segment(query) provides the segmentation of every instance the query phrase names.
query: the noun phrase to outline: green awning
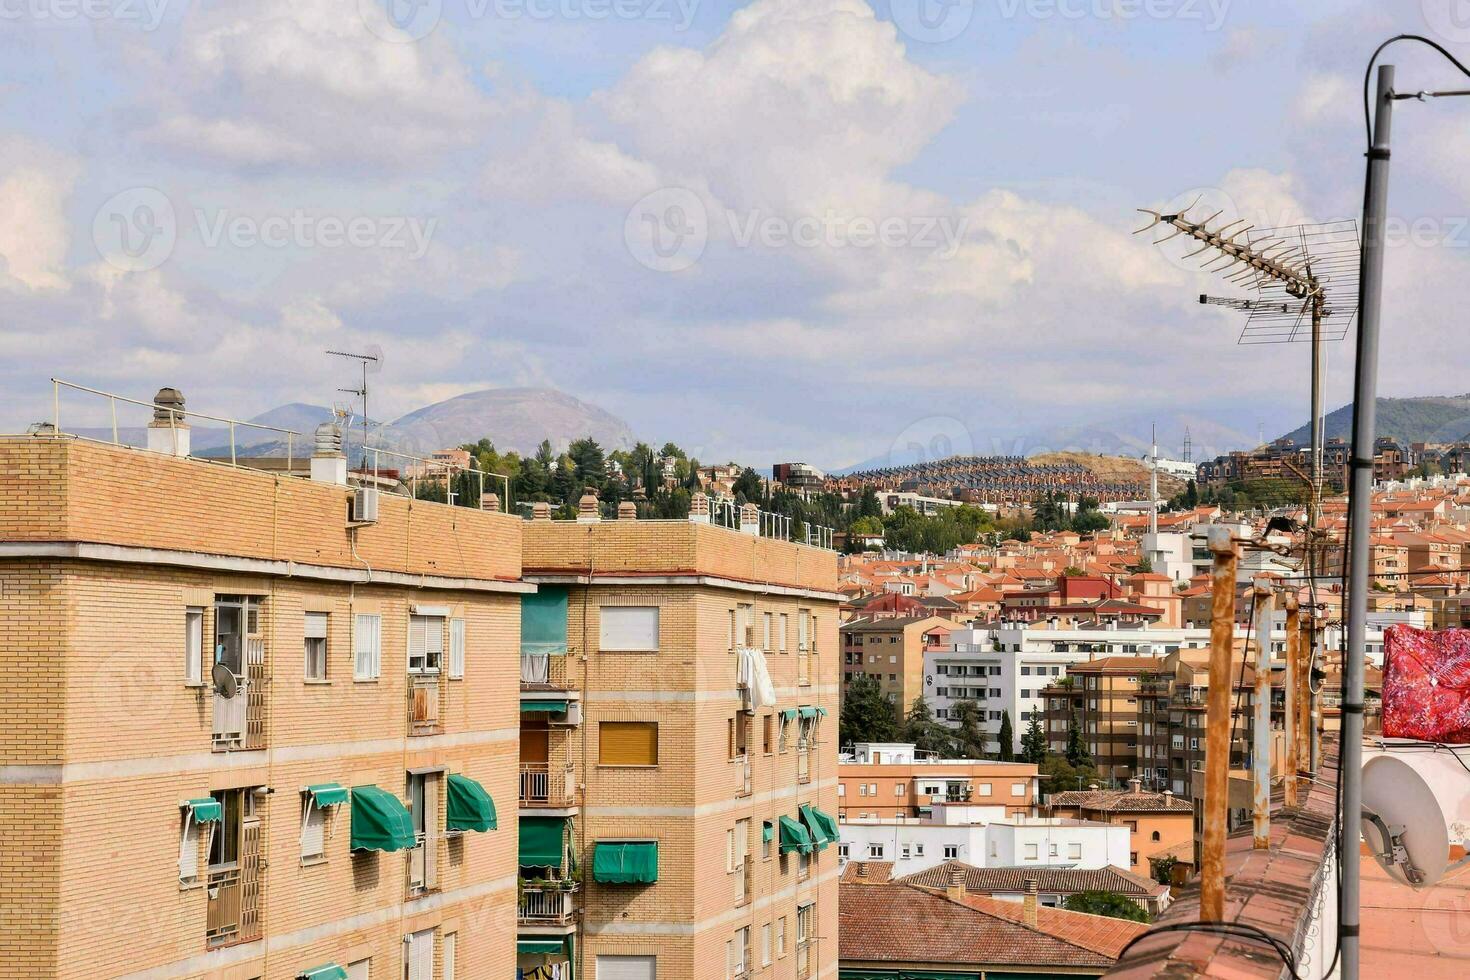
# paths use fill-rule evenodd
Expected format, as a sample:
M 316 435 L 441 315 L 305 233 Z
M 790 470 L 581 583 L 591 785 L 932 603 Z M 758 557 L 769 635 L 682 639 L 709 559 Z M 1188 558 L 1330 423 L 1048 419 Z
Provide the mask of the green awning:
M 783 720 L 789 721 L 793 720 L 797 717 L 798 713 L 797 709 L 793 708 L 789 708 L 781 711 L 780 714 Z
M 347 802 L 349 798 L 348 790 L 339 783 L 332 782 L 307 786 L 306 791 L 312 798 L 315 805 L 320 808 L 339 805 Z
M 808 833 L 814 846 L 820 850 L 826 849 L 832 841 L 828 836 L 822 823 L 815 814 L 813 806 L 809 804 L 802 804 L 798 807 L 801 821 Z
M 190 810 L 196 823 L 202 824 L 221 820 L 222 815 L 222 807 L 220 802 L 211 797 L 186 800 L 182 805 Z
M 658 854 L 656 841 L 642 842 L 597 842 L 594 850 L 593 875 L 594 881 L 615 884 L 650 883 L 658 881 Z
M 818 716 L 824 718 L 828 716 L 828 711 L 823 707 L 818 707 L 817 712 Z
M 783 815 L 778 818 L 780 833 L 780 853 L 785 854 L 795 851 L 805 854 L 811 853 L 813 849 L 813 842 L 806 829 L 796 820 Z
M 298 980 L 347 980 L 347 974 L 344 968 L 335 963 L 327 963 L 301 972 L 297 974 Z
M 557 700 L 547 699 L 522 699 L 521 704 L 521 713 L 554 713 L 565 714 L 568 709 L 568 701 L 564 699 Z
M 542 585 L 537 592 L 521 595 L 521 654 L 565 654 L 567 650 L 568 593 L 567 587 Z
M 764 821 L 762 825 L 762 842 L 767 843 L 773 840 L 775 832 L 773 823 L 770 821 Z
M 837 842 L 841 837 L 836 819 L 813 804 L 811 808 L 813 815 L 821 825 L 826 836 L 830 842 Z
M 539 867 L 543 866 L 560 867 L 563 861 L 563 844 L 566 821 L 565 817 L 545 817 L 533 816 L 521 818 L 519 822 L 519 854 L 518 863 L 523 866 Z
M 466 831 L 483 832 L 497 828 L 497 819 L 495 806 L 491 797 L 479 782 L 463 774 L 449 774 L 447 792 L 448 804 L 446 829 L 450 831 Z
M 804 719 L 814 718 L 818 716 L 819 708 L 811 706 L 801 706 L 799 709 L 799 715 Z
M 563 940 L 535 939 L 517 939 L 517 953 L 523 955 L 554 955 L 566 952 Z
M 411 848 L 416 842 L 412 819 L 404 804 L 394 795 L 374 785 L 365 785 L 351 788 L 351 816 L 350 847 L 354 850 L 374 850 L 391 852 Z

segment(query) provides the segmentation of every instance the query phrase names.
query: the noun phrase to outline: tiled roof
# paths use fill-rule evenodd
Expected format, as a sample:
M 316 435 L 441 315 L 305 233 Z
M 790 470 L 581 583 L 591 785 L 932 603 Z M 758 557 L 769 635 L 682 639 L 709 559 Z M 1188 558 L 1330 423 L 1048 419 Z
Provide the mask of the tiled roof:
M 996 892 L 1022 892 L 1027 879 L 1037 879 L 1039 891 L 1065 894 L 1091 890 L 1111 891 L 1133 898 L 1155 897 L 1166 892 L 1168 887 L 1113 865 L 1098 869 L 1085 869 L 1041 867 L 977 867 L 958 862 L 945 863 L 898 879 L 903 883 L 943 889 L 949 881 L 951 868 L 960 868 L 964 872 L 966 889 L 971 892 L 986 894 Z
M 1055 807 L 1073 807 L 1108 812 L 1193 812 L 1193 805 L 1189 801 L 1170 794 L 1147 792 L 1134 793 L 1127 790 L 1086 790 L 1082 791 L 1068 791 L 1052 794 L 1047 802 Z
M 1147 925 L 1135 921 L 1038 906 L 1037 911 L 1037 929 L 1071 944 L 1115 960 L 1128 942 L 1148 929 Z M 1025 912 L 1022 903 L 992 898 L 988 896 L 968 894 L 962 900 L 969 906 L 983 912 L 1023 924 Z
M 841 877 L 841 881 L 871 884 L 887 883 L 892 879 L 893 861 L 872 861 L 852 860 L 844 868 Z
M 846 882 L 839 885 L 839 961 L 859 963 L 923 963 L 973 967 L 1030 966 L 1109 967 L 1116 958 L 1096 951 L 1097 939 L 1091 932 L 1064 922 L 1060 926 L 1067 938 L 1050 934 L 1047 929 L 1058 927 L 1054 918 L 1043 927 L 1039 908 L 1037 929 L 1028 927 L 993 906 L 1013 904 L 971 895 L 964 901 L 953 901 L 940 892 L 897 883 L 861 884 Z M 1113 919 L 1141 934 L 1147 926 Z

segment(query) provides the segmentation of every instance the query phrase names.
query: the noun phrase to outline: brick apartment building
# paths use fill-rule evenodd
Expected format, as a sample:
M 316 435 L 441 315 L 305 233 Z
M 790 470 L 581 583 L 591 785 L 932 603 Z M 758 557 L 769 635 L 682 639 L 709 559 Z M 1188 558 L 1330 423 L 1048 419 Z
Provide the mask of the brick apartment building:
M 1141 675 L 1159 670 L 1164 658 L 1152 657 L 1111 656 L 1068 666 L 1065 682 L 1044 688 L 1040 693 L 1045 703 L 1044 728 L 1052 752 L 1064 752 L 1071 719 L 1075 713 L 1084 741 L 1101 777 L 1108 779 L 1126 780 L 1136 773 L 1138 764 L 1139 726 L 1138 697 Z
M 941 648 L 956 624 L 951 619 L 935 616 L 905 616 L 893 618 L 859 619 L 841 625 L 842 687 L 844 694 L 855 677 L 870 676 L 877 680 L 883 692 L 893 704 L 897 718 L 902 720 L 924 689 L 924 653 Z
M 838 763 L 838 814 L 845 818 L 921 818 L 929 815 L 935 803 L 962 804 L 1003 808 L 1004 817 L 1027 816 L 1033 813 L 1038 767 L 1028 763 L 1010 763 L 981 760 L 916 758 L 912 743 L 858 743 L 852 756 L 843 756 Z
M 579 522 L 523 521 L 503 514 L 380 494 L 376 513 L 354 515 L 344 459 L 327 451 L 312 461 L 313 480 L 61 436 L 0 437 L 0 616 L 7 625 L 0 686 L 1 811 L 18 814 L 0 849 L 0 890 L 0 941 L 7 977 L 147 976 L 218 980 L 451 980 L 519 976 L 544 980 L 827 976 L 836 965 L 836 568 L 834 553 L 691 521 L 597 521 L 595 500 Z

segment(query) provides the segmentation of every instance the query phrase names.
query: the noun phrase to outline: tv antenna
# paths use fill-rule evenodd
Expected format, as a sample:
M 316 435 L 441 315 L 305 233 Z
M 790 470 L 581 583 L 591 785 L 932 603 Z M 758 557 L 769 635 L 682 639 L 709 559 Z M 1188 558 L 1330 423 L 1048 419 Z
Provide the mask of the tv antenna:
M 1221 210 L 1195 221 L 1189 215 L 1199 198 L 1177 214 L 1142 208 L 1138 210 L 1154 219 L 1134 234 L 1146 232 L 1162 224 L 1173 228 L 1156 245 L 1186 234 L 1200 245 L 1183 257 L 1204 256 L 1201 269 L 1223 274 L 1228 282 L 1255 291 L 1256 296 L 1239 298 L 1200 296 L 1200 303 L 1234 309 L 1249 314 L 1238 341 L 1239 345 L 1311 342 L 1310 492 L 1308 526 L 1317 527 L 1323 483 L 1323 349 L 1325 342 L 1342 340 L 1357 316 L 1359 242 L 1356 221 L 1349 220 L 1258 229 L 1240 218 L 1210 227 L 1222 214 Z
M 368 443 L 369 425 L 367 376 L 370 364 L 376 365 L 380 363 L 380 355 L 373 353 L 359 353 L 331 350 L 325 350 L 326 354 L 350 360 L 355 360 L 359 362 L 361 367 L 361 388 L 338 388 L 337 391 L 358 396 L 362 399 L 362 412 L 364 436 L 363 447 L 365 453 Z

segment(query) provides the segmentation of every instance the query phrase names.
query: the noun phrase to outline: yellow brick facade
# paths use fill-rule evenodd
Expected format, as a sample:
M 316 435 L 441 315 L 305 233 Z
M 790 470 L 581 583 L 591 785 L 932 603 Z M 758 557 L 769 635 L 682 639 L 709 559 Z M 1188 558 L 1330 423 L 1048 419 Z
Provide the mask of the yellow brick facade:
M 366 968 L 370 980 L 403 979 L 411 934 L 432 930 L 432 979 L 465 978 L 507 978 L 546 960 L 518 955 L 517 940 L 570 934 L 571 963 L 559 980 L 597 979 L 599 956 L 653 956 L 658 980 L 724 980 L 729 941 L 750 927 L 748 976 L 781 980 L 836 977 L 836 847 L 817 852 L 805 869 L 797 856 L 763 855 L 760 827 L 809 803 L 836 815 L 838 668 L 836 565 L 833 553 L 687 521 L 549 523 L 384 495 L 377 523 L 352 526 L 344 487 L 68 439 L 0 438 L 0 868 L 0 959 L 5 977 L 134 977 L 287 980 L 324 963 Z M 572 797 L 561 810 L 526 808 L 520 771 L 528 733 L 546 724 L 520 708 L 521 599 L 541 582 L 567 589 L 567 649 L 552 678 L 582 710 L 547 727 L 547 768 L 572 770 Z M 351 803 L 327 811 L 321 855 L 303 858 L 305 787 L 374 785 L 409 803 L 411 775 L 436 779 L 435 883 L 411 889 L 409 852 L 351 851 Z M 259 926 L 212 942 L 221 904 L 205 838 L 193 844 L 197 875 L 183 879 L 185 802 L 213 794 L 239 800 L 259 844 L 251 905 Z M 519 818 L 552 811 L 570 815 L 581 884 L 565 928 L 527 927 L 517 841 Z M 246 737 L 220 745 L 210 676 L 217 601 L 250 598 L 259 653 Z M 415 724 L 408 658 L 411 614 L 463 621 L 464 676 L 434 678 L 435 724 Z M 659 882 L 651 885 L 603 885 L 590 872 L 597 840 L 658 840 Z M 658 650 L 634 653 L 599 650 L 601 608 L 614 604 L 659 607 Z M 766 656 L 778 703 L 743 713 L 730 621 L 738 609 Z M 599 724 L 616 720 L 658 723 L 658 765 L 645 768 L 605 765 L 599 757 Z M 495 800 L 499 826 L 485 833 L 444 834 L 448 774 L 474 778 Z M 354 618 L 381 617 L 380 663 L 376 677 L 357 677 Z M 326 678 L 307 677 L 304 641 L 308 616 L 326 618 Z M 825 710 L 804 757 L 792 722 L 782 749 L 780 712 L 801 707 Z M 750 883 L 741 899 L 728 854 L 729 831 L 747 819 Z M 201 609 L 199 677 L 187 664 L 186 615 Z M 749 726 L 745 763 L 731 760 L 730 724 L 739 717 Z M 809 937 L 798 951 L 798 914 L 810 905 Z M 809 653 L 798 651 L 801 618 L 810 617 Z M 763 926 L 772 934 L 770 964 L 763 962 Z

